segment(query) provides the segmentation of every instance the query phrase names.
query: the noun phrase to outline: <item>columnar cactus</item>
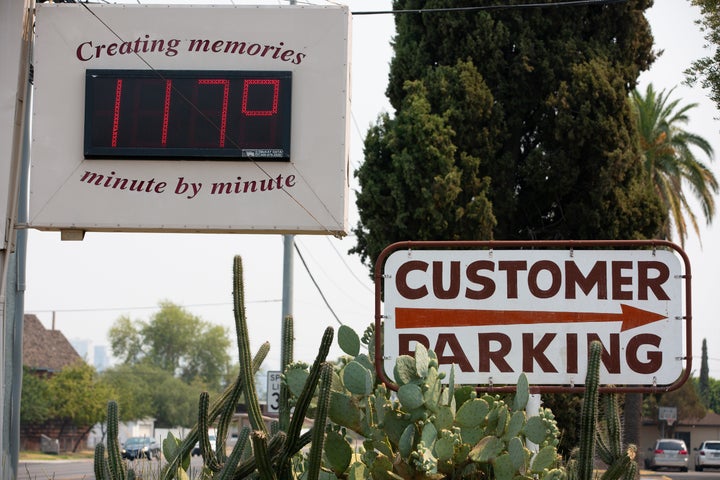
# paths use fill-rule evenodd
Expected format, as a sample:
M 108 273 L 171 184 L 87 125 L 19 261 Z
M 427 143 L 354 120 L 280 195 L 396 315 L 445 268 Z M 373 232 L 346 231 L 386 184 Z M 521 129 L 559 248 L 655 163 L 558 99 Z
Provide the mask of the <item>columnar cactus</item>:
M 259 430 L 252 432 L 251 436 L 254 454 L 257 464 L 258 477 L 262 480 L 276 480 L 277 478 L 272 464 L 270 458 L 268 447 L 267 432 Z
M 265 357 L 270 346 L 264 345 L 253 361 L 250 361 L 250 344 L 245 313 L 242 263 L 240 257 L 235 257 L 233 265 L 233 292 L 236 332 L 240 362 L 240 373 L 235 383 L 214 403 L 210 402 L 207 393 L 200 394 L 198 425 L 192 429 L 180 447 L 166 455 L 168 466 L 164 470 L 163 480 L 180 478 L 186 469 L 180 468 L 195 442 L 199 440 L 205 465 L 204 476 L 223 480 L 237 479 L 255 475 L 268 479 L 279 478 L 291 478 L 292 459 L 300 450 L 311 442 L 311 435 L 302 433 L 303 422 L 308 414 L 318 385 L 320 398 L 329 398 L 332 384 L 332 369 L 325 362 L 335 334 L 330 327 L 324 333 L 318 355 L 308 374 L 307 379 L 295 403 L 293 412 L 286 429 L 274 430 L 270 436 L 261 413 L 254 381 L 254 374 L 261 365 L 256 361 Z M 248 415 L 253 431 L 246 430 L 242 432 L 231 454 L 227 456 L 224 451 L 224 438 L 227 427 L 241 393 L 245 394 Z M 316 425 L 323 433 L 327 408 L 326 404 L 315 413 Z M 218 421 L 218 441 L 213 452 L 208 437 L 208 430 Z M 292 342 L 292 318 L 286 318 L 284 324 L 284 343 Z M 322 456 L 316 453 L 310 467 L 319 473 Z M 292 358 L 292 347 L 284 346 L 283 363 L 289 363 Z M 284 407 L 285 412 L 291 411 L 286 400 Z M 315 437 L 319 441 L 321 435 L 315 432 Z
M 233 267 L 233 298 L 236 332 L 238 340 L 238 347 L 240 371 L 240 376 L 243 380 L 248 418 L 253 430 L 260 431 L 267 435 L 267 428 L 263 419 L 255 386 L 254 373 L 252 367 L 249 336 L 245 311 L 243 270 L 241 256 L 235 256 Z
M 115 400 L 110 400 L 107 406 L 107 458 L 105 455 L 105 448 L 104 444 L 100 443 L 96 445 L 94 459 L 94 472 L 97 480 L 132 480 L 136 477 L 133 469 L 127 470 L 122 458 L 118 438 L 118 429 L 119 419 L 118 406 Z
M 169 438 L 163 442 L 163 453 L 168 463 L 163 469 L 162 480 L 169 480 L 182 477 L 182 472 L 188 471 L 190 460 L 190 454 L 195 444 L 199 439 L 199 425 L 195 425 L 190 431 L 182 442 L 177 442 L 173 439 Z M 210 402 L 209 412 L 207 416 L 209 425 L 213 423 L 214 419 L 221 418 L 220 422 L 228 420 L 221 420 L 228 416 L 223 413 L 230 409 L 234 411 L 238 399 L 243 391 L 243 379 L 238 377 L 235 382 L 231 385 L 217 398 Z M 252 361 L 253 371 L 257 371 L 269 352 L 269 345 L 266 341 L 259 349 Z
M 580 442 L 577 457 L 569 463 L 568 474 L 571 480 L 591 480 L 593 476 L 596 444 L 599 458 L 608 466 L 601 478 L 605 480 L 636 480 L 638 473 L 638 466 L 635 460 L 636 448 L 633 444 L 623 449 L 622 440 L 622 429 L 617 394 L 604 395 L 604 418 L 601 429 L 598 420 L 599 388 L 599 372 L 603 345 L 598 341 L 594 341 L 589 344 L 588 365 L 585 384 L 585 395 L 583 407 L 581 414 L 581 425 Z
M 222 469 L 221 460 L 213 449 L 209 437 L 209 427 L 210 429 L 208 414 L 210 400 L 208 392 L 201 392 L 199 403 L 198 428 L 199 442 L 200 450 L 207 468 L 214 472 L 218 472 Z
M 581 426 L 579 452 L 577 462 L 577 475 L 578 480 L 591 480 L 594 469 L 595 447 L 596 428 L 598 416 L 598 398 L 599 372 L 601 360 L 602 346 L 599 341 L 592 341 L 589 346 L 588 364 L 585 385 L 585 393 L 581 415 Z
M 308 458 L 308 473 L 306 478 L 309 480 L 318 480 L 322 462 L 323 449 L 325 444 L 325 429 L 327 422 L 330 401 L 333 372 L 332 364 L 324 363 L 321 368 L 317 406 L 314 416 L 314 422 L 312 432 L 311 446 Z
M 319 352 L 313 365 L 311 368 L 303 389 L 297 399 L 292 417 L 289 424 L 287 432 L 289 445 L 283 452 L 279 460 L 280 476 L 278 477 L 282 480 L 291 477 L 291 466 L 290 461 L 292 456 L 296 454 L 302 447 L 305 440 L 301 439 L 301 431 L 303 427 L 304 420 L 307 414 L 314 396 L 316 387 L 320 379 L 321 370 L 330 349 L 334 335 L 334 331 L 331 327 L 327 327 L 324 333 Z M 330 384 L 321 385 L 321 387 L 328 390 L 332 387 Z
M 623 434 L 618 395 L 614 393 L 603 395 L 604 415 L 604 422 L 599 422 L 596 437 L 597 452 L 599 457 L 608 467 L 603 476 L 603 480 L 613 480 L 617 479 L 630 480 L 635 480 L 639 474 L 637 461 L 635 461 L 637 450 L 635 444 L 624 447 L 622 442 Z
M 294 324 L 292 316 L 286 316 L 283 320 L 282 327 L 281 350 L 281 368 L 284 373 L 293 361 L 294 333 Z M 290 406 L 289 401 L 290 395 L 287 384 L 284 382 L 280 384 L 279 401 L 279 423 L 278 428 L 283 431 L 286 431 L 289 425 L 290 417 Z

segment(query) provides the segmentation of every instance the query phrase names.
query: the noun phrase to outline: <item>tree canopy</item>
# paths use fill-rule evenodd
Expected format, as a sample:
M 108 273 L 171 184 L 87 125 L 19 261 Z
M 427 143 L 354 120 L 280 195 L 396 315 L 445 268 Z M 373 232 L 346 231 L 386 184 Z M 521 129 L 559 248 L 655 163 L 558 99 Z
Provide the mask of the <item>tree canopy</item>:
M 160 303 L 160 310 L 151 317 L 149 321 L 133 320 L 126 316 L 120 317 L 111 328 L 108 334 L 113 355 L 126 365 L 150 365 L 165 371 L 189 384 L 197 380 L 205 384 L 210 390 L 220 390 L 230 367 L 230 357 L 228 350 L 231 344 L 226 328 L 204 321 L 177 305 L 167 301 Z
M 155 421 L 155 427 L 170 428 L 179 426 L 188 427 L 194 425 L 197 420 L 199 395 L 203 391 L 208 390 L 207 386 L 197 380 L 189 384 L 174 376 L 169 372 L 158 367 L 144 363 L 132 365 L 120 365 L 104 371 L 101 379 L 114 387 L 117 393 L 115 398 L 121 407 L 120 412 L 120 420 L 127 421 L 152 417 Z
M 22 424 L 40 424 L 51 418 L 53 414 L 48 382 L 47 380 L 37 375 L 30 368 L 23 366 L 22 389 L 22 399 L 20 407 L 20 416 Z
M 716 413 L 720 413 L 720 379 L 709 378 L 708 399 L 707 407 L 711 410 Z
M 114 398 L 121 406 L 120 417 L 123 422 L 153 417 L 158 427 L 192 426 L 197 420 L 198 401 L 201 391 L 219 392 L 233 379 L 238 367 L 230 365 L 230 340 L 225 328 L 205 322 L 170 302 L 161 302 L 159 311 L 148 321 L 132 320 L 124 316 L 119 318 L 108 333 L 113 355 L 121 359 L 121 363 L 98 374 L 94 368 L 82 362 L 65 368 L 49 377 L 40 377 L 27 369 L 23 377 L 23 396 L 21 406 L 21 423 L 26 424 L 41 424 L 49 420 L 59 420 L 66 425 L 91 428 L 94 424 L 104 421 L 108 401 Z
M 399 240 L 466 239 L 624 239 L 651 238 L 658 234 L 666 216 L 643 168 L 629 96 L 640 73 L 653 62 L 652 38 L 644 13 L 651 1 L 632 0 L 619 4 L 504 9 L 395 14 L 396 34 L 387 93 L 396 115 L 382 115 L 368 133 L 365 143 L 365 161 L 356 172 L 361 188 L 356 199 L 361 220 L 355 228 L 357 243 L 353 250 L 372 266 L 382 248 Z M 394 10 L 469 7 L 477 2 L 440 0 L 396 0 Z M 499 5 L 507 2 L 491 1 L 486 5 Z
M 680 388 L 666 393 L 658 394 L 652 394 L 646 397 L 643 408 L 645 417 L 653 419 L 658 419 L 658 407 L 675 407 L 677 410 L 677 420 L 686 422 L 701 419 L 706 415 L 707 411 L 698 394 L 697 387 L 697 381 L 694 379 L 684 383 Z
M 153 399 L 159 385 L 167 378 L 174 378 L 171 374 L 154 366 L 144 364 L 132 365 L 121 364 L 104 370 L 101 375 L 101 381 L 112 386 L 116 393 L 114 398 L 122 407 L 119 411 L 120 421 L 129 421 L 158 416 Z
M 206 385 L 195 382 L 188 384 L 164 370 L 147 364 L 117 365 L 98 374 L 92 366 L 81 362 L 70 366 L 49 377 L 39 376 L 27 368 L 24 373 L 21 409 L 21 424 L 42 424 L 50 420 L 59 421 L 61 425 L 85 428 L 89 431 L 96 423 L 105 422 L 108 400 L 116 400 L 120 406 L 120 421 L 131 421 L 147 418 L 155 418 L 156 426 L 168 428 L 179 426 L 190 427 L 197 421 L 198 403 L 200 392 L 207 389 Z
M 398 0 L 394 1 L 396 31 L 387 92 L 394 113 L 380 116 L 365 139 L 365 161 L 355 172 L 361 188 L 356 197 L 360 220 L 354 229 L 358 241 L 353 249 L 373 271 L 379 252 L 392 243 L 405 240 L 500 240 L 643 239 L 659 236 L 668 216 L 644 167 L 636 120 L 629 98 L 639 76 L 654 61 L 653 40 L 645 14 L 652 0 L 637 0 L 601 5 L 579 5 L 574 2 L 549 2 L 543 6 L 507 8 L 507 1 L 495 0 L 483 2 L 483 9 L 475 8 L 479 2 L 468 0 Z M 636 407 L 628 417 L 639 422 L 641 397 L 625 403 Z M 568 430 L 562 437 L 566 446 L 574 445 L 574 431 Z M 550 407 L 553 395 L 544 400 Z
M 701 9 L 702 18 L 699 23 L 704 33 L 709 47 L 714 47 L 714 51 L 710 54 L 695 60 L 692 64 L 690 68 L 685 71 L 688 84 L 692 86 L 699 82 L 702 87 L 710 90 L 710 97 L 715 103 L 718 108 L 720 108 L 720 47 L 720 12 L 720 1 L 716 0 L 692 0 L 691 3 Z
M 42 424 L 50 419 L 59 421 L 62 429 L 70 426 L 84 428 L 88 431 L 97 423 L 105 419 L 107 401 L 116 395 L 112 385 L 99 381 L 95 368 L 82 361 L 66 367 L 49 377 L 40 376 L 28 368 L 24 368 L 22 398 L 20 415 L 22 424 Z M 73 452 L 79 447 L 80 438 L 73 447 Z

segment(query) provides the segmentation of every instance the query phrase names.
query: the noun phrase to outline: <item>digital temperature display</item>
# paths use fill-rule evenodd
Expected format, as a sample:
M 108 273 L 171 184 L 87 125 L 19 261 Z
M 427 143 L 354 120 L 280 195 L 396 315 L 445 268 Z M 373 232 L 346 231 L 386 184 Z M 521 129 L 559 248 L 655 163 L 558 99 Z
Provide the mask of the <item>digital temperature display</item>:
M 84 158 L 153 159 L 260 160 L 290 161 L 291 87 L 292 72 L 286 71 L 86 70 L 85 94 Z

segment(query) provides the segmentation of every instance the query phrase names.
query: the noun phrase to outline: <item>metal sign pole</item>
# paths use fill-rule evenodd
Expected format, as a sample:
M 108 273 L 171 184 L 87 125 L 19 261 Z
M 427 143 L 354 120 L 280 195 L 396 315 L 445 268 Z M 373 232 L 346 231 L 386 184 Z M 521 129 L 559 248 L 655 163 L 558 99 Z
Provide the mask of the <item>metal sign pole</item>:
M 22 358 L 23 298 L 24 280 L 17 275 L 23 275 L 25 232 L 17 237 L 20 247 L 15 243 L 16 227 L 20 215 L 26 211 L 26 203 L 18 204 L 27 194 L 27 167 L 21 167 L 23 163 L 27 165 L 29 158 L 29 75 L 33 0 L 22 2 L 0 2 L 0 57 L 5 68 L 0 76 L 0 98 L 2 121 L 10 120 L 10 148 L 0 153 L 8 158 L 0 158 L 0 164 L 7 175 L 7 182 L 0 187 L 8 202 L 3 204 L 0 252 L 0 361 L 0 403 L 2 411 L 2 426 L 0 434 L 0 478 L 14 479 L 17 475 L 19 452 L 20 400 L 22 380 Z M 21 168 L 25 173 L 21 181 Z
M 283 235 L 283 279 L 282 302 L 282 315 L 281 320 L 292 314 L 293 286 L 293 257 L 294 235 L 288 235 Z

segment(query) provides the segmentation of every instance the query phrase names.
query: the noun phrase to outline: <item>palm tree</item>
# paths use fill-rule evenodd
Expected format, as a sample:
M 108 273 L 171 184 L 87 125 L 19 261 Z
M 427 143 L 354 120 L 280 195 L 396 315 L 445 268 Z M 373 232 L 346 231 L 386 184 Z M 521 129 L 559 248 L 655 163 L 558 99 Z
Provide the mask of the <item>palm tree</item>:
M 696 103 L 679 106 L 679 100 L 668 100 L 672 90 L 666 95 L 664 90 L 659 93 L 654 92 L 652 84 L 648 84 L 645 95 L 636 90 L 631 94 L 636 115 L 645 167 L 651 177 L 657 193 L 669 214 L 668 221 L 662 233 L 667 239 L 672 239 L 673 225 L 683 246 L 687 235 L 687 220 L 691 224 L 699 238 L 699 230 L 696 217 L 690 206 L 683 187 L 687 186 L 694 196 L 699 202 L 707 223 L 710 224 L 715 213 L 715 205 L 714 194 L 718 194 L 718 182 L 711 170 L 696 157 L 695 151 L 703 153 L 712 161 L 714 152 L 709 142 L 700 136 L 686 131 L 680 126 L 688 122 L 688 111 L 698 106 Z

